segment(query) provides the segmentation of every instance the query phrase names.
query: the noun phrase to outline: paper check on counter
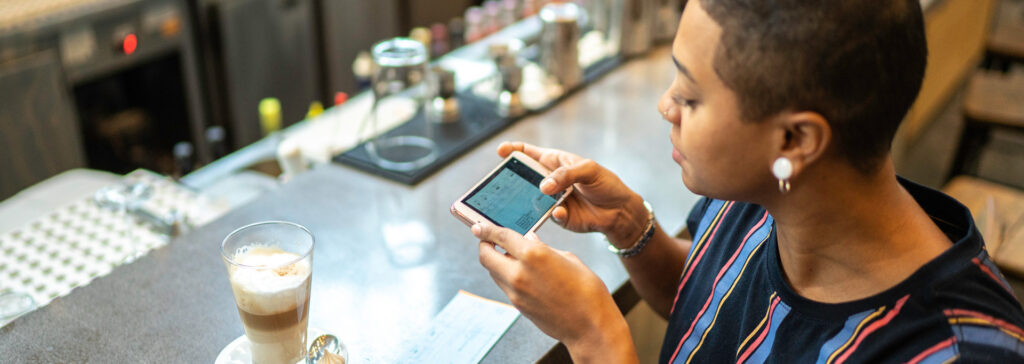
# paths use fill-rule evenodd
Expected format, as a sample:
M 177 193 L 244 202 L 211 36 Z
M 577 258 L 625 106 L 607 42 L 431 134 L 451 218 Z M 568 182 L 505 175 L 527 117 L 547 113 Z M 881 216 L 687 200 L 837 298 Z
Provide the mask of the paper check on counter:
M 491 300 L 460 290 L 452 300 L 435 316 L 430 325 L 417 335 L 410 341 L 407 351 L 395 361 L 399 363 L 448 363 L 453 364 L 478 363 L 488 352 L 520 315 L 519 311 L 507 304 Z

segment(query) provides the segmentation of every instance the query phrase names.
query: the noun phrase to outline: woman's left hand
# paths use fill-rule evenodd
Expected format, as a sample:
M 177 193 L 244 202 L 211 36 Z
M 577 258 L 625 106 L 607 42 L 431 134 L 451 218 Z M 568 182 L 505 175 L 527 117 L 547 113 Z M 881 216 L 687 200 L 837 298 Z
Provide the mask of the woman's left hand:
M 493 279 L 509 298 L 510 302 L 545 333 L 566 345 L 575 362 L 589 362 L 593 359 L 608 362 L 633 362 L 637 358 L 625 320 L 601 279 L 587 267 L 573 253 L 554 249 L 540 241 L 536 234 L 530 233 L 525 237 L 510 229 L 498 227 L 488 223 L 478 223 L 472 227 L 473 234 L 480 239 L 479 256 L 481 263 L 490 273 Z M 502 253 L 496 250 L 495 244 L 502 247 L 507 253 Z

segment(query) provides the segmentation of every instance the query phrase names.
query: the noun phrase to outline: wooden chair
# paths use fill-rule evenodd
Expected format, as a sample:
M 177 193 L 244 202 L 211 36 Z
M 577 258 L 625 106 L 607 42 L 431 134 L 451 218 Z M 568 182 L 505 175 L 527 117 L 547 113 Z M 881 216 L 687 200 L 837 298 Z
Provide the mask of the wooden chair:
M 1011 24 L 1001 26 L 993 30 L 989 36 L 986 43 L 986 54 L 984 64 L 985 68 L 994 70 L 998 70 L 1004 73 L 1008 72 L 1012 64 L 1024 64 L 1024 24 Z
M 977 226 L 985 241 L 989 254 L 1004 273 L 1024 278 L 1024 191 L 969 176 L 961 176 L 954 178 L 942 191 L 955 198 L 969 208 Z
M 981 151 L 990 140 L 992 130 L 996 129 L 1015 130 L 1024 133 L 1024 77 L 1014 77 L 993 72 L 979 71 L 970 79 L 964 98 L 964 112 L 965 126 L 947 180 L 962 174 L 976 175 Z

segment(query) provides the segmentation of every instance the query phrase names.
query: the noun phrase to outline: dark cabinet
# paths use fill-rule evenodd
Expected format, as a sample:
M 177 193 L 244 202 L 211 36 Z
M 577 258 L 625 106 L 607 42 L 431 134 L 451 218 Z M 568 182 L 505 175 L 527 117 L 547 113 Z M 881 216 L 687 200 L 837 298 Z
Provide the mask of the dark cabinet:
M 62 76 L 61 63 L 55 50 L 45 50 L 16 59 L 0 63 L 0 147 L 0 201 L 37 182 L 69 169 L 85 166 L 85 157 L 73 104 Z

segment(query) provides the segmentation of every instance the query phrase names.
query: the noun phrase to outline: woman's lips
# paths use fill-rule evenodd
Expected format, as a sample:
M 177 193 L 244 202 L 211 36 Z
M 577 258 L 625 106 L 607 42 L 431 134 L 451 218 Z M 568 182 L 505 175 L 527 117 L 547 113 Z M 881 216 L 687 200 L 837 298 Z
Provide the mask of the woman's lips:
M 684 159 L 680 152 L 675 148 L 673 146 L 672 151 L 672 157 L 674 161 L 678 164 L 681 164 Z

